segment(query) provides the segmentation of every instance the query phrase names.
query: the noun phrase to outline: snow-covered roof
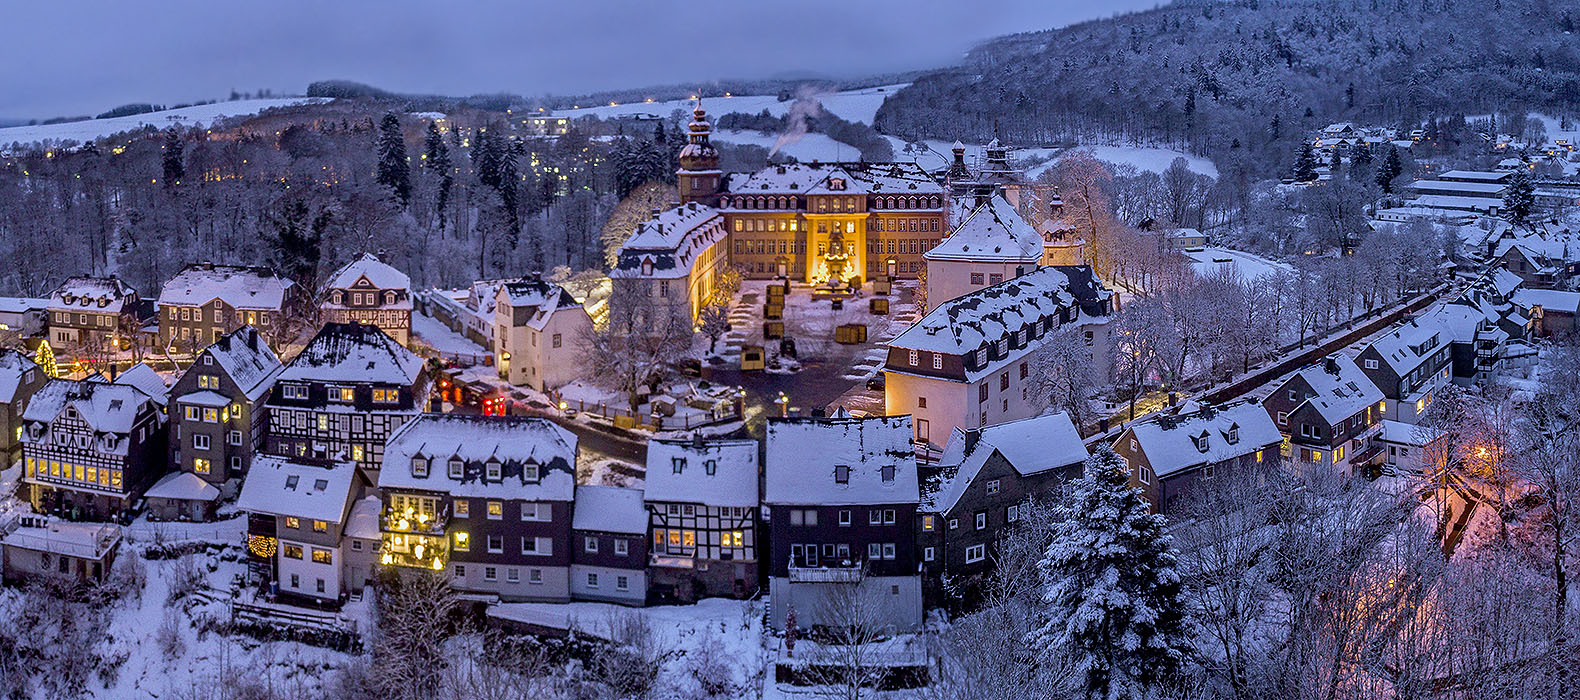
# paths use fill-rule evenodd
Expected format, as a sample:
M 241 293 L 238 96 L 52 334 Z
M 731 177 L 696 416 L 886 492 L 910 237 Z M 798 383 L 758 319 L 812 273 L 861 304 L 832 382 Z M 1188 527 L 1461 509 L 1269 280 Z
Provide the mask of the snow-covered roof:
M 1380 420 L 1381 430 L 1378 436 L 1380 440 L 1401 445 L 1423 446 L 1445 435 L 1445 431 L 1418 424 L 1411 424 L 1389 419 Z
M 134 427 L 139 411 L 147 404 L 152 404 L 152 399 L 135 387 L 127 385 L 85 380 L 52 379 L 35 393 L 24 411 L 24 420 L 51 423 L 68 406 L 74 408 L 84 421 L 96 431 L 126 435 Z M 24 430 L 22 439 L 29 440 L 28 432 Z M 123 439 L 120 452 L 124 453 L 125 443 Z
M 923 255 L 929 261 L 1018 262 L 1034 265 L 1043 256 L 1043 238 L 1001 195 L 995 195 L 975 209 L 953 233 Z
M 382 503 L 377 495 L 369 495 L 357 500 L 351 507 L 343 532 L 346 537 L 365 539 L 379 539 L 381 535 L 379 521 L 382 510 Z
M 400 427 L 388 440 L 378 484 L 381 489 L 404 489 L 443 492 L 460 497 L 536 501 L 572 501 L 577 447 L 576 435 L 546 419 L 526 417 L 492 417 L 450 414 L 424 414 Z M 500 481 L 487 480 L 484 465 L 494 459 L 500 463 Z M 413 475 L 412 458 L 425 458 L 429 464 L 426 477 Z M 450 477 L 449 464 L 452 458 L 458 458 L 467 464 L 459 478 Z M 538 479 L 528 481 L 522 468 L 527 465 L 537 466 Z
M 771 504 L 840 505 L 919 503 L 919 488 L 910 415 L 892 417 L 772 418 L 767 423 L 765 481 L 765 502 Z M 841 475 L 845 476 L 845 483 L 837 483 Z M 886 471 L 891 478 L 883 480 Z
M 727 236 L 722 215 L 718 209 L 692 202 L 664 211 L 638 225 L 634 233 L 620 248 L 615 269 L 610 272 L 610 277 L 621 278 L 647 277 L 658 278 L 680 278 L 688 275 L 698 255 Z M 648 276 L 642 273 L 649 265 L 652 272 Z
M 278 377 L 279 381 L 365 382 L 411 386 L 416 381 L 424 365 L 423 359 L 398 343 L 376 326 L 365 324 L 330 323 L 325 325 L 296 357 L 291 360 Z
M 17 297 L 0 297 L 0 313 L 9 313 L 13 314 L 44 310 L 49 305 L 49 299 L 45 298 Z
M 1040 267 L 1019 277 L 944 302 L 888 343 L 892 347 L 961 355 L 967 354 L 1029 326 L 1031 322 L 1043 317 L 1058 318 L 1062 308 L 1079 308 L 1079 295 L 1094 295 L 1096 299 L 1106 301 L 1112 294 L 1109 290 L 1096 286 L 1089 274 L 1081 279 L 1081 286 L 1095 287 L 1076 291 L 1071 275 L 1081 268 Z M 1003 363 L 1018 359 L 1028 348 L 1020 348 L 976 371 L 967 373 L 969 378 L 996 371 Z
M 17 392 L 29 371 L 37 370 L 37 364 L 29 357 L 13 349 L 0 350 L 0 403 L 9 403 L 15 400 Z
M 1492 273 L 1491 280 L 1497 294 L 1506 299 L 1510 297 L 1513 292 L 1523 284 L 1524 280 L 1509 270 L 1499 267 Z
M 645 535 L 648 522 L 648 513 L 645 507 L 642 489 L 612 486 L 592 485 L 575 486 L 575 500 L 572 526 L 574 530 L 640 535 Z
M 292 283 L 279 277 L 269 268 L 198 263 L 189 265 L 163 285 L 157 304 L 161 307 L 168 305 L 187 306 L 199 306 L 218 299 L 235 309 L 277 310 L 283 307 L 285 295 Z
M 1351 358 L 1341 353 L 1337 353 L 1298 370 L 1292 376 L 1300 376 L 1315 393 L 1304 400 L 1302 404 L 1311 404 L 1329 425 L 1338 424 L 1382 401 L 1384 397 L 1382 392 Z
M 279 359 L 257 331 L 252 326 L 244 326 L 219 338 L 204 351 L 231 378 L 250 400 L 256 400 L 266 391 L 284 368 Z
M 231 398 L 212 390 L 200 390 L 180 395 L 174 398 L 178 404 L 204 407 L 221 408 L 228 406 L 231 402 Z
M 124 305 L 137 293 L 118 278 L 73 277 L 68 279 L 52 292 L 48 306 L 49 310 L 90 311 L 108 313 L 120 313 L 127 310 Z
M 750 174 L 733 174 L 726 182 L 726 195 L 839 194 L 878 195 L 935 195 L 943 193 L 943 188 L 928 172 L 913 162 L 871 163 L 859 162 L 821 163 L 814 162 L 772 165 Z M 832 189 L 830 180 L 843 180 L 843 189 Z
M 168 403 L 169 388 L 159 374 L 146 364 L 139 363 L 119 374 L 114 383 L 134 387 L 148 396 L 161 406 Z
M 116 524 L 50 520 L 46 527 L 18 527 L 0 537 L 5 546 L 92 559 L 101 559 L 117 547 L 122 538 L 122 528 Z
M 943 472 L 937 486 L 923 497 L 924 506 L 936 513 L 952 510 L 992 454 L 999 453 L 1022 477 L 1083 462 L 1090 456 L 1076 427 L 1065 411 L 1051 414 L 979 428 L 953 430 L 939 462 Z
M 665 440 L 656 438 L 647 444 L 645 495 L 648 501 L 696 503 L 732 507 L 755 507 L 758 503 L 759 463 L 759 444 L 756 440 L 736 439 Z
M 1507 172 L 1460 170 L 1451 170 L 1442 173 L 1438 176 L 1438 180 L 1455 180 L 1471 182 L 1504 182 L 1512 175 Z
M 326 283 L 326 289 L 351 289 L 361 278 L 366 278 L 373 288 L 382 290 L 389 289 L 410 289 L 410 279 L 406 274 L 383 262 L 370 253 L 364 253 L 345 265 L 331 275 Z
M 1454 210 L 1485 212 L 1490 212 L 1493 208 L 1502 207 L 1501 199 L 1493 196 L 1481 197 L 1434 194 L 1423 194 L 1410 201 L 1414 206 Z
M 1437 326 L 1421 323 L 1421 319 L 1413 319 L 1396 326 L 1389 332 L 1374 340 L 1367 348 L 1374 348 L 1382 359 L 1386 362 L 1398 377 L 1403 377 L 1424 362 L 1438 350 L 1436 346 L 1417 352 L 1415 348 L 1422 348 L 1442 332 Z
M 157 498 L 175 500 L 202 501 L 216 501 L 221 494 L 216 487 L 191 472 L 180 471 L 168 474 L 162 478 L 143 495 L 149 498 Z
M 1259 403 L 1243 402 L 1220 407 L 1205 407 L 1175 416 L 1159 415 L 1132 424 L 1126 431 L 1138 444 L 1156 475 L 1162 477 L 1211 463 L 1215 464 L 1245 456 L 1282 441 L 1282 436 L 1271 418 Z M 1227 437 L 1232 427 L 1238 427 L 1237 441 L 1231 444 Z M 1207 448 L 1204 452 L 1195 441 L 1206 434 Z
M 559 286 L 535 278 L 504 282 L 497 287 L 499 298 L 506 300 L 513 309 L 532 308 L 536 310 L 526 324 L 536 330 L 542 330 L 556 311 L 567 309 L 585 312 L 569 291 Z
M 348 509 L 348 502 L 357 479 L 357 466 L 353 461 L 310 460 L 263 454 L 256 455 L 247 473 L 235 506 L 240 511 L 286 516 L 337 523 L 344 522 Z
M 1514 292 L 1512 299 L 1513 303 L 1525 309 L 1530 309 L 1536 306 L 1542 307 L 1544 311 L 1574 314 L 1580 310 L 1580 292 L 1575 292 L 1552 289 L 1538 289 L 1522 288 Z

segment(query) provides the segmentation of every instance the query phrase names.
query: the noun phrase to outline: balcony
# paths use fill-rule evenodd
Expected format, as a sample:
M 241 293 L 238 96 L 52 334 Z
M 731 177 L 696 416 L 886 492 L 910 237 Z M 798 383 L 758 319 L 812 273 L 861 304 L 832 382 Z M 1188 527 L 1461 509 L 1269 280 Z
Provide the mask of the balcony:
M 436 515 L 416 512 L 409 508 L 399 513 L 391 509 L 385 509 L 380 516 L 380 529 L 386 533 L 409 533 L 442 537 L 445 534 L 450 513 L 448 505 L 441 507 Z
M 792 583 L 859 583 L 864 576 L 864 561 L 847 559 L 837 561 L 831 560 L 820 565 L 809 564 L 800 557 L 791 556 L 787 575 Z
M 1371 463 L 1381 455 L 1384 448 L 1383 444 L 1379 442 L 1372 442 L 1363 449 L 1351 455 L 1349 459 L 1350 464 L 1357 467 L 1364 466 Z
M 384 533 L 380 556 L 380 563 L 387 566 L 397 566 L 436 570 L 443 570 L 448 562 L 448 539 L 442 534 L 435 536 L 415 534 Z
M 693 554 L 672 553 L 668 554 L 655 552 L 650 554 L 649 561 L 649 566 L 669 568 L 692 569 L 696 568 L 696 561 Z

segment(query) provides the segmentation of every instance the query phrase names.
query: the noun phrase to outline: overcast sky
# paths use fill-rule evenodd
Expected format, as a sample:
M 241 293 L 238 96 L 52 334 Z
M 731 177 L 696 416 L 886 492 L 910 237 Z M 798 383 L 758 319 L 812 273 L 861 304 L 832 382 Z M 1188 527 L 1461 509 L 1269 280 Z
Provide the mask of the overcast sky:
M 1155 5 L 1157 0 L 740 0 L 558 0 L 276 0 L 267 3 L 243 0 L 51 0 L 6 3 L 5 66 L 0 72 L 0 120 L 90 114 L 129 102 L 173 103 L 226 97 L 231 90 L 300 93 L 313 80 L 343 78 L 397 91 L 457 95 L 493 92 L 569 94 L 659 84 L 810 73 L 846 77 L 951 64 L 972 44 L 995 35 L 1050 27 Z

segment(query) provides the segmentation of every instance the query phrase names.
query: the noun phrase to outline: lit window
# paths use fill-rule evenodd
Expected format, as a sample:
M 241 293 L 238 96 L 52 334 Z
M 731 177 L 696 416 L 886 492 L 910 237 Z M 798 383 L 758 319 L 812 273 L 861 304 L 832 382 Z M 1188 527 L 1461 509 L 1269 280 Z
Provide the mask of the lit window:
M 201 458 L 195 458 L 193 464 L 194 472 L 200 474 L 209 474 L 211 471 L 211 464 L 210 460 Z
M 465 532 L 456 532 L 453 536 L 454 546 L 455 550 L 464 552 L 469 550 L 469 535 Z
M 499 501 L 489 501 L 487 504 L 487 515 L 488 519 L 502 519 L 502 503 Z
M 285 519 L 286 527 L 293 529 L 299 529 L 300 527 L 298 518 L 293 516 L 287 516 Z

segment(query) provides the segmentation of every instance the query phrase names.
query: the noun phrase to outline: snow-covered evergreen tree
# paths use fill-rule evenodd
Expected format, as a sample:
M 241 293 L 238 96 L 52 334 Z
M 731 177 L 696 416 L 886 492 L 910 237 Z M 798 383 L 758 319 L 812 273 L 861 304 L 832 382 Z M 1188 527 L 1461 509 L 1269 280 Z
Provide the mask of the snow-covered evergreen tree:
M 1293 177 L 1298 182 L 1310 182 L 1317 179 L 1316 170 L 1317 163 L 1310 143 L 1303 142 L 1297 152 L 1293 167 Z
M 1526 169 L 1522 168 L 1516 170 L 1509 180 L 1509 186 L 1503 198 L 1503 209 L 1508 218 L 1518 224 L 1526 224 L 1534 207 L 1534 187 Z
M 178 185 L 185 175 L 184 156 L 184 146 L 179 134 L 175 128 L 167 129 L 162 155 L 162 170 L 164 185 L 168 188 Z
M 1387 154 L 1378 170 L 1376 175 L 1377 183 L 1381 188 L 1384 195 L 1393 193 L 1392 184 L 1395 178 L 1402 174 L 1403 168 L 1397 148 L 1390 145 Z
M 402 208 L 409 204 L 411 193 L 410 171 L 403 136 L 399 119 L 394 113 L 386 113 L 381 122 L 378 149 L 377 181 L 389 189 L 391 193 Z
M 1086 462 L 1084 475 L 1073 483 L 1069 495 L 1057 505 L 1052 542 L 1039 565 L 1043 586 L 1040 627 L 1030 635 L 1029 643 L 1049 661 L 1052 653 L 1068 656 L 1078 668 L 1084 696 L 1093 700 L 1135 700 L 1151 697 L 1175 678 L 1191 649 L 1185 630 L 1185 607 L 1172 537 L 1164 532 L 1164 517 L 1151 513 L 1139 494 L 1129 487 L 1124 460 L 1104 446 Z

